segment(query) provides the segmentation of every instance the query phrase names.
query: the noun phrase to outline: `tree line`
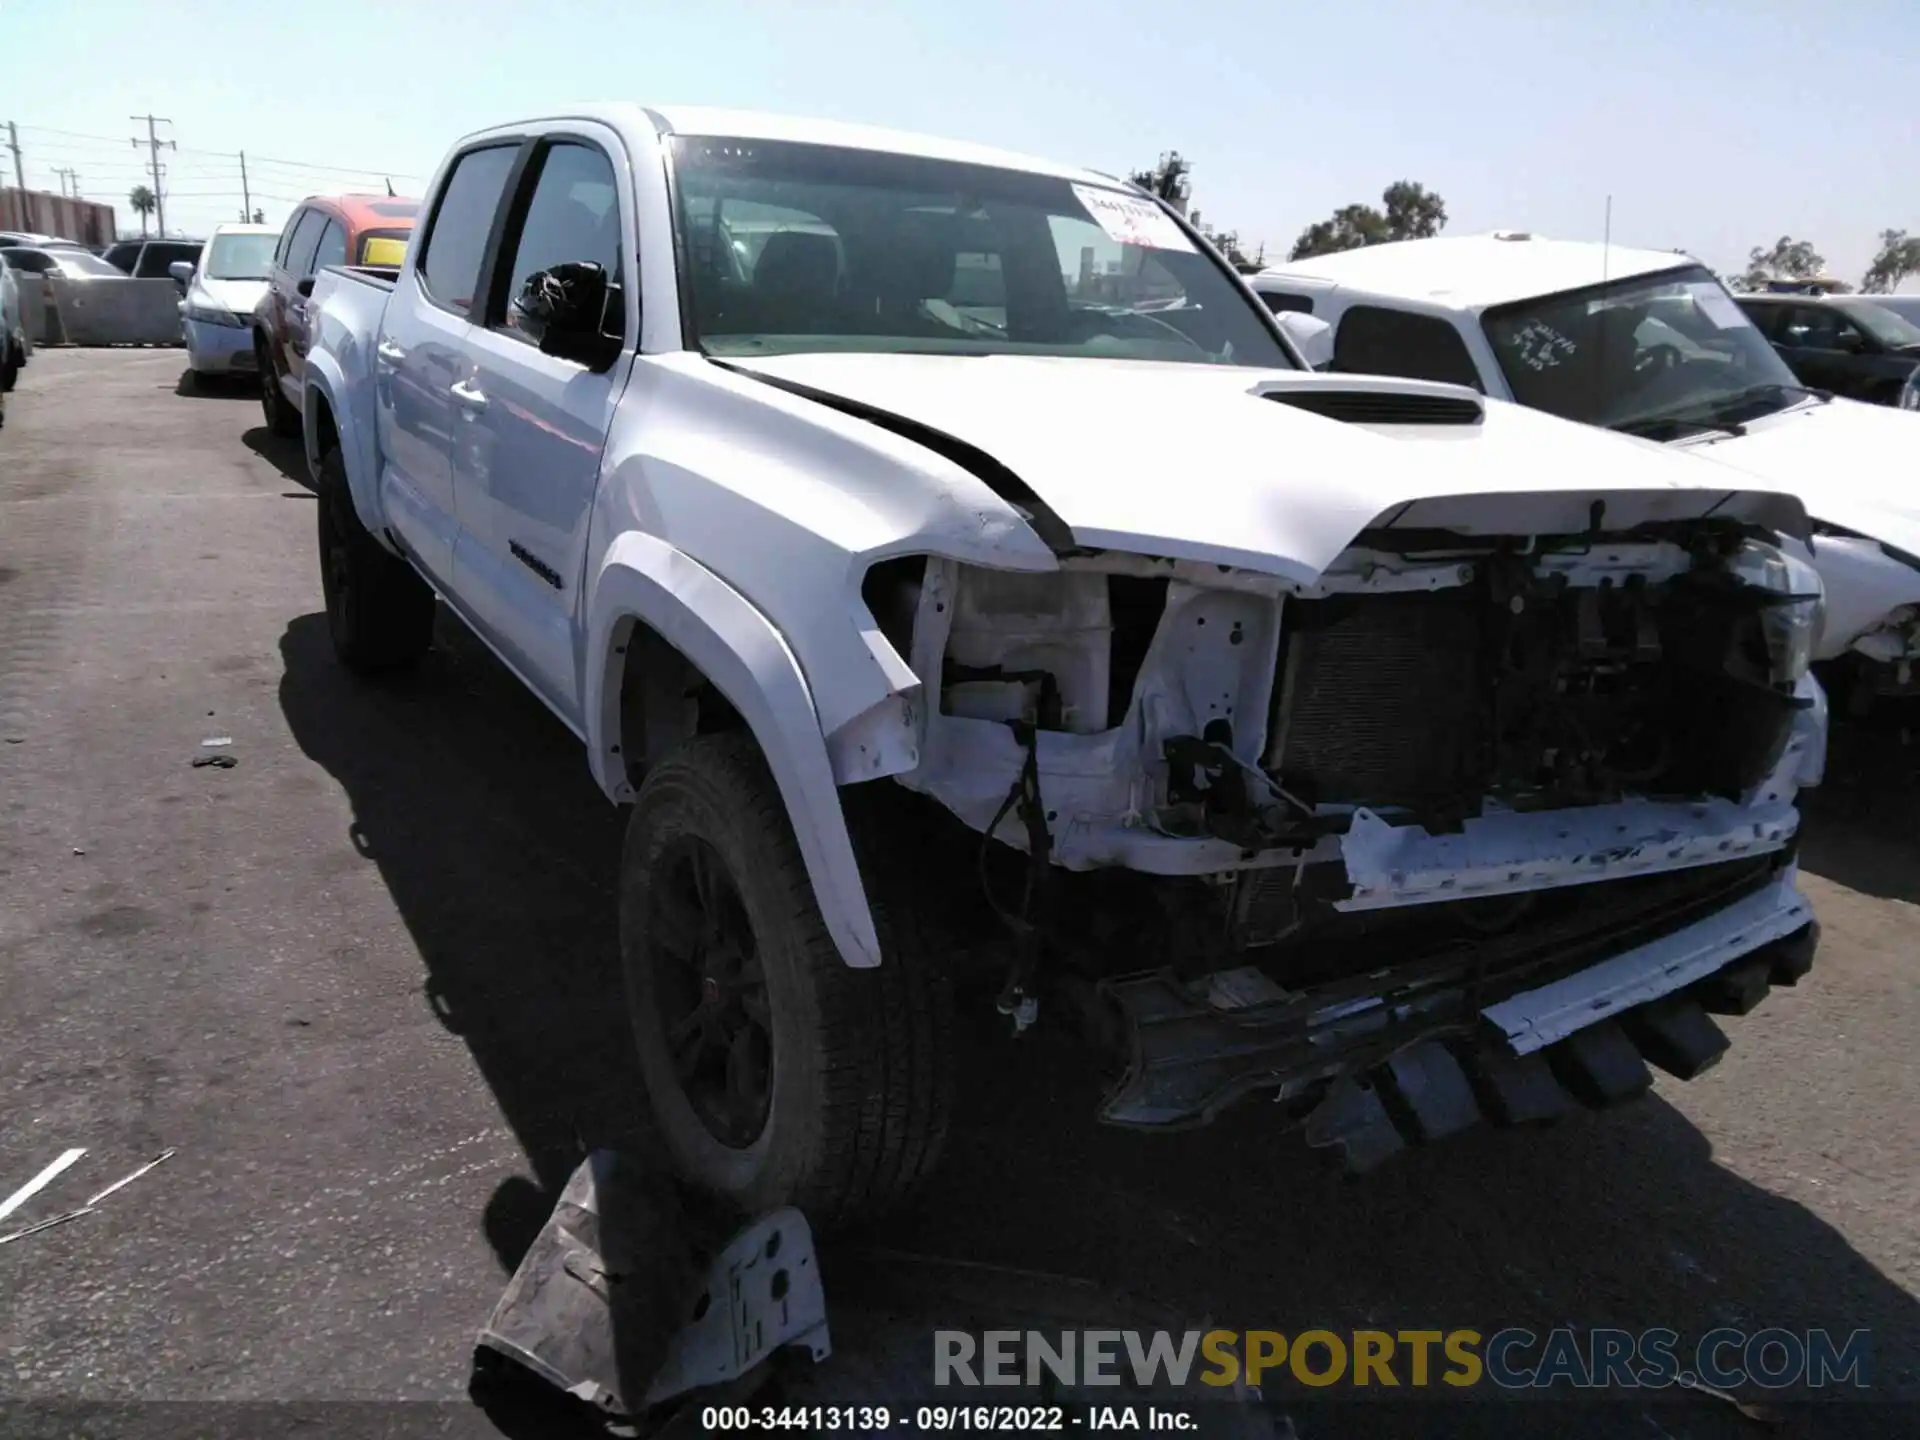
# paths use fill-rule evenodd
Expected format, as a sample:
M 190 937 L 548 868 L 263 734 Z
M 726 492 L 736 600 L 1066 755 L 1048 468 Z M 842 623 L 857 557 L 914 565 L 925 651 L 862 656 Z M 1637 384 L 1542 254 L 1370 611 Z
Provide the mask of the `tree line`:
M 1773 281 L 1809 279 L 1826 276 L 1826 260 L 1810 242 L 1783 236 L 1770 246 L 1752 248 L 1745 273 L 1729 278 L 1729 287 L 1738 291 L 1760 290 Z M 1920 275 L 1920 239 L 1899 228 L 1880 232 L 1880 247 L 1857 288 L 1864 294 L 1892 293 L 1907 276 Z M 1853 288 L 1841 282 L 1834 287 L 1843 291 Z
M 1332 215 L 1301 230 L 1287 257 L 1296 260 L 1385 242 L 1436 237 L 1449 219 L 1443 197 L 1414 181 L 1403 179 L 1386 186 L 1378 205 L 1355 203 L 1338 207 Z M 1202 221 L 1200 211 L 1192 208 L 1192 164 L 1177 151 L 1167 151 L 1155 165 L 1131 172 L 1130 180 L 1179 209 L 1231 264 L 1246 273 L 1264 266 L 1264 245 L 1248 255 L 1236 231 L 1220 230 Z M 1809 242 L 1783 236 L 1771 246 L 1752 248 L 1745 272 L 1728 278 L 1730 289 L 1758 291 L 1774 280 L 1815 278 L 1825 275 L 1826 261 Z M 1880 233 L 1880 248 L 1857 287 L 1865 294 L 1890 293 L 1907 277 L 1920 274 L 1920 238 L 1897 228 Z

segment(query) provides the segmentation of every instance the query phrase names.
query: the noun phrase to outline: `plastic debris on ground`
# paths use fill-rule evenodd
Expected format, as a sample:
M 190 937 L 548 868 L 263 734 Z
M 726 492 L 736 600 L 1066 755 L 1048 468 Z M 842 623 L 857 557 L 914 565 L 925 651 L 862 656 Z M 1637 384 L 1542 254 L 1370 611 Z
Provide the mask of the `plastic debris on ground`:
M 479 1336 L 475 1382 L 481 1392 L 503 1380 L 497 1357 L 504 1357 L 608 1419 L 635 1421 L 696 1390 L 741 1399 L 769 1376 L 774 1355 L 792 1346 L 817 1362 L 831 1354 L 824 1296 L 809 1227 L 797 1209 L 775 1210 L 736 1230 L 722 1245 L 706 1247 L 673 1182 L 624 1155 L 596 1151 L 577 1169 Z

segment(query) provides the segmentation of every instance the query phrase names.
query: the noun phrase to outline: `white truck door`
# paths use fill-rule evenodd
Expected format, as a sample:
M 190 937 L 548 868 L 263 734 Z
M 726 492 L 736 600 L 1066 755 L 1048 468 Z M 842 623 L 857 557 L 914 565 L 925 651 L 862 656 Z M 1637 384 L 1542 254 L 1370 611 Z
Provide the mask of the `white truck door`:
M 508 206 L 495 261 L 465 344 L 473 366 L 470 399 L 452 449 L 461 530 L 456 562 L 462 598 L 494 644 L 571 724 L 582 723 L 575 631 L 589 523 L 603 449 L 636 347 L 624 291 L 634 275 L 630 200 L 623 206 L 613 141 L 594 127 L 573 125 L 539 138 Z M 548 325 L 545 298 L 523 307 L 530 280 L 538 296 L 568 295 L 567 323 Z
M 468 318 L 485 249 L 518 147 L 517 141 L 471 149 L 456 159 L 423 227 L 418 262 L 406 269 L 387 307 L 376 349 L 383 502 L 390 523 L 425 567 L 446 584 L 454 579 L 454 554 L 460 519 L 456 506 L 451 457 L 455 427 L 462 422 L 459 387 L 471 378 L 466 342 L 471 326 Z

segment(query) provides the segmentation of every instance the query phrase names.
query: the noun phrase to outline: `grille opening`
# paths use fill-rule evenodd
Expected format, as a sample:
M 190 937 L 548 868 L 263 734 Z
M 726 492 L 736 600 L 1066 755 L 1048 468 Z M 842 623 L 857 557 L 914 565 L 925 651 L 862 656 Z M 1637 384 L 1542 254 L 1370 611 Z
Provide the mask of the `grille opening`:
M 1751 676 L 1760 621 L 1753 601 L 1682 580 L 1670 585 L 1531 593 L 1519 611 L 1495 603 L 1485 582 L 1440 592 L 1350 596 L 1290 603 L 1267 764 L 1290 789 L 1315 803 L 1405 808 L 1429 826 L 1451 828 L 1479 813 L 1489 796 L 1519 810 L 1609 803 L 1631 793 L 1657 798 L 1738 797 L 1779 763 L 1800 703 Z

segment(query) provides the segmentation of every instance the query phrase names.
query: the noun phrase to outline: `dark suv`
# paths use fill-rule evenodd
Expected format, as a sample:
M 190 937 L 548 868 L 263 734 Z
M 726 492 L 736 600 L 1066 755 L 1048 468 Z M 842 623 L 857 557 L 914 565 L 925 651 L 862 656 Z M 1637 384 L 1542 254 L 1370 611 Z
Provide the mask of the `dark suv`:
M 170 279 L 169 265 L 177 261 L 197 263 L 205 242 L 198 239 L 153 239 L 120 241 L 108 248 L 102 258 L 119 270 L 135 278 Z
M 1741 295 L 1737 302 L 1803 383 L 1851 399 L 1889 405 L 1900 405 L 1910 377 L 1920 365 L 1920 327 L 1868 296 Z

